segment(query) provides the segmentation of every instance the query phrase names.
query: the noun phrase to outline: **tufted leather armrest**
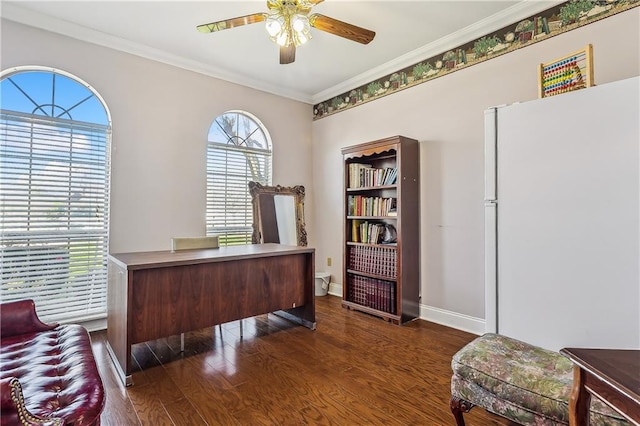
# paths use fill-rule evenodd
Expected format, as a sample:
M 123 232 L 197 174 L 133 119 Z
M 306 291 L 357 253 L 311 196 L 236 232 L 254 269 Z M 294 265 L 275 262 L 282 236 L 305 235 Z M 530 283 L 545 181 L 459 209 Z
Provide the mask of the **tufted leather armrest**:
M 63 426 L 65 423 L 63 419 L 54 417 L 46 418 L 36 416 L 29 412 L 26 406 L 22 392 L 22 388 L 18 379 L 14 377 L 7 377 L 0 380 L 0 408 L 1 406 L 0 418 L 3 425 L 44 426 Z
M 4 338 L 19 335 L 36 332 L 53 330 L 58 324 L 44 324 L 38 317 L 35 310 L 35 304 L 33 300 L 28 299 L 14 302 L 3 303 L 0 307 L 0 337 Z

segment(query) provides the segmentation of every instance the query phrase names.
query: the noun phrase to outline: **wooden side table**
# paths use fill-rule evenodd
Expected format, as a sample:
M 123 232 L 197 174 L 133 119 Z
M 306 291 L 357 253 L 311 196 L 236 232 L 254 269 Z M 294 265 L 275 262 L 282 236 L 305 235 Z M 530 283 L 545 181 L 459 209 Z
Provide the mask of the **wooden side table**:
M 590 422 L 589 413 L 591 394 L 595 395 L 634 425 L 640 425 L 640 350 L 598 349 L 576 348 L 564 348 L 559 351 L 568 357 L 574 364 L 574 374 L 573 385 L 569 403 L 569 416 L 570 426 L 589 426 Z

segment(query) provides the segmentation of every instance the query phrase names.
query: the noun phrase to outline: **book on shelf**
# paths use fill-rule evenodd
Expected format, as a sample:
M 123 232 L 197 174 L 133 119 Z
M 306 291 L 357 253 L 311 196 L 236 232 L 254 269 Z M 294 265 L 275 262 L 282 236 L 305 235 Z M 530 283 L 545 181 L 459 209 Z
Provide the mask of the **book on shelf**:
M 368 230 L 367 235 L 368 237 L 367 242 L 371 244 L 377 244 L 380 240 L 382 236 L 382 232 L 384 231 L 384 225 L 382 224 L 377 224 L 373 223 L 368 226 Z
M 364 277 L 353 276 L 350 284 L 349 300 L 370 307 L 374 309 L 394 314 L 396 313 L 395 302 L 395 285 L 390 282 Z
M 392 198 L 391 200 L 390 198 L 390 204 L 387 210 L 387 216 L 396 217 L 397 217 L 397 200 L 396 198 Z
M 390 168 L 390 173 L 386 183 L 384 184 L 388 185 L 392 185 L 396 183 L 397 177 L 397 168 L 392 168 L 391 170 Z
M 381 168 L 373 168 L 371 164 L 357 163 L 349 163 L 348 168 L 348 188 L 354 188 L 371 187 L 393 185 L 397 179 L 397 168 L 393 167 Z
M 373 167 L 369 164 L 357 163 L 350 163 L 348 167 L 349 175 L 349 188 L 357 188 L 363 186 L 362 183 L 361 177 L 363 174 L 363 170 Z
M 350 195 L 347 199 L 347 216 L 396 216 L 398 215 L 393 213 L 396 208 L 396 198 L 370 197 L 366 197 L 359 195 Z
M 360 230 L 359 232 L 361 222 L 363 221 L 357 220 L 352 220 L 351 222 L 352 226 L 351 237 L 351 241 L 356 243 L 361 242 L 360 237 Z
M 349 258 L 348 269 L 360 272 L 376 275 L 387 279 L 394 280 L 397 278 L 397 252 L 395 249 L 378 246 L 358 246 L 349 246 Z
M 385 227 L 385 224 L 375 223 L 355 219 L 351 221 L 351 237 L 349 241 L 359 243 L 378 244 L 382 239 Z

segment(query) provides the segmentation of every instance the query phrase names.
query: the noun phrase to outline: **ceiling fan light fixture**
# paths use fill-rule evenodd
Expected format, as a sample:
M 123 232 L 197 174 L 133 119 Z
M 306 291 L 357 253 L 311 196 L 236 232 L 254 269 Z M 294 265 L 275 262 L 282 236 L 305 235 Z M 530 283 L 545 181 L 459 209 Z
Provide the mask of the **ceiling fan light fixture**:
M 291 17 L 291 26 L 294 31 L 299 33 L 305 31 L 309 31 L 310 27 L 309 20 L 307 16 L 300 14 L 296 14 Z
M 265 21 L 265 27 L 270 39 L 280 47 L 280 64 L 289 64 L 295 62 L 295 53 L 297 47 L 306 43 L 312 38 L 311 28 L 336 35 L 363 44 L 367 44 L 372 41 L 376 32 L 317 13 L 309 14 L 312 8 L 324 0 L 267 0 L 267 6 L 269 10 L 267 13 L 260 12 L 200 25 L 195 28 L 202 33 L 211 33 L 248 24 L 252 24 Z
M 309 20 L 307 16 L 302 14 L 296 14 L 291 17 L 291 25 L 293 42 L 296 47 L 301 45 L 309 41 L 312 37 L 310 29 L 311 28 Z
M 268 16 L 266 20 L 265 27 L 267 31 L 271 38 L 275 38 L 284 30 L 285 26 L 285 21 L 284 16 L 278 13 L 273 13 Z
M 283 47 L 287 46 L 291 44 L 290 38 L 286 31 L 283 31 L 277 35 L 274 40 L 276 44 Z
M 311 39 L 310 24 L 309 19 L 306 15 L 299 13 L 284 13 L 288 11 L 284 9 L 278 9 L 270 13 L 265 20 L 265 28 L 271 40 L 280 46 L 284 47 L 292 45 L 299 46 L 305 43 Z
M 291 37 L 289 33 L 290 24 L 288 21 L 287 17 L 278 11 L 268 14 L 265 25 L 266 30 L 271 40 L 280 46 L 286 46 L 291 44 Z

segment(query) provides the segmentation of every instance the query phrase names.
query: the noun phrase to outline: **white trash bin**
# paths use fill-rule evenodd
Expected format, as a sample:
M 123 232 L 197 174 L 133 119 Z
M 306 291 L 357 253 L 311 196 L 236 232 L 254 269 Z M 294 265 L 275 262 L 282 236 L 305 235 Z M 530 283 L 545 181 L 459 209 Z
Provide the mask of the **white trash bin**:
M 330 273 L 326 272 L 315 272 L 315 296 L 327 296 L 328 292 L 330 280 Z

